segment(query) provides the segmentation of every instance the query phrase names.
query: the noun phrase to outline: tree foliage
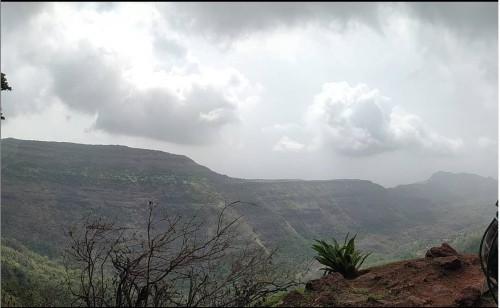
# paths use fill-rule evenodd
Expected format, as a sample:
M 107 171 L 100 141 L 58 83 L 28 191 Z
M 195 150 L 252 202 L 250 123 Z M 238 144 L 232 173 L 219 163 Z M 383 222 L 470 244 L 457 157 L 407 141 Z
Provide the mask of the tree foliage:
M 7 90 L 11 91 L 12 89 L 9 85 L 6 78 L 5 74 L 2 71 L 1 76 L 1 91 Z M 4 114 L 0 112 L 0 119 L 3 120 L 6 118 L 2 115 Z
M 4 73 L 1 73 L 1 91 L 7 90 L 11 91 L 12 89 L 9 85 L 7 81 L 6 77 Z
M 30 250 L 18 242 L 11 240 L 2 239 L 1 250 L 1 307 L 41 307 L 66 306 L 71 303 L 71 298 L 65 287 L 65 270 L 61 265 L 53 261 Z

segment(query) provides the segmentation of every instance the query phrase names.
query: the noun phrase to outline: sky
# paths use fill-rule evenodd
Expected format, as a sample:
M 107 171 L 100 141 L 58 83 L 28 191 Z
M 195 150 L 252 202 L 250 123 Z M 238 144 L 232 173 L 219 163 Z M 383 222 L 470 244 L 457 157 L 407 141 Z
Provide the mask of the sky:
M 7 3 L 1 2 L 1 71 L 5 73 L 12 90 L 1 92 L 2 111 L 6 117 L 1 126 L 2 137 L 95 144 L 118 144 L 185 155 L 217 172 L 238 178 L 285 179 L 329 179 L 354 178 L 370 180 L 388 187 L 425 180 L 437 171 L 465 172 L 498 178 L 498 3 L 229 3 Z

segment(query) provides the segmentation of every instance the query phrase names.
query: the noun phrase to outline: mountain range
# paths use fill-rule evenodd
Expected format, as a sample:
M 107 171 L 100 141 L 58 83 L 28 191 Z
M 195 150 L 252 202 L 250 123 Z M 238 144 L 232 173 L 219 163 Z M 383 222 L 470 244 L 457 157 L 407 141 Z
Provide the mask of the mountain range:
M 360 248 L 374 252 L 370 262 L 396 259 L 415 254 L 437 243 L 448 241 L 484 230 L 495 213 L 495 203 L 498 197 L 498 183 L 496 179 L 465 173 L 435 172 L 427 181 L 387 188 L 367 180 L 345 179 L 308 181 L 302 180 L 252 180 L 235 178 L 219 174 L 185 156 L 115 145 L 89 145 L 59 142 L 31 141 L 8 138 L 1 141 L 1 225 L 2 237 L 20 242 L 39 254 L 57 257 L 67 241 L 63 231 L 91 212 L 117 221 L 124 225 L 136 225 L 142 223 L 150 199 L 170 214 L 212 218 L 225 203 L 239 200 L 244 202 L 233 209 L 235 215 L 242 216 L 241 228 L 246 235 L 267 250 L 278 246 L 290 259 L 310 256 L 312 239 L 342 238 L 348 232 L 357 233 Z

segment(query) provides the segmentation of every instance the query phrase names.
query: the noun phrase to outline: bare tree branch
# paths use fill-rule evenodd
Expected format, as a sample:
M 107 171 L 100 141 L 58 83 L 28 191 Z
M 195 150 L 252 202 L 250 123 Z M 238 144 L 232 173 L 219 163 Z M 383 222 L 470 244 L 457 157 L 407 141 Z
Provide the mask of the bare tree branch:
M 156 204 L 150 201 L 147 208 L 147 216 L 144 230 L 119 227 L 100 218 L 94 219 L 87 218 L 82 225 L 69 231 L 70 244 L 65 255 L 67 273 L 78 273 L 78 283 L 76 287 L 68 281 L 68 286 L 75 299 L 75 303 L 93 307 L 118 307 L 183 306 L 187 307 L 206 306 L 249 306 L 262 304 L 267 296 L 286 290 L 299 284 L 291 274 L 281 271 L 274 266 L 272 260 L 276 252 L 266 253 L 258 246 L 251 242 L 245 241 L 238 231 L 238 223 L 242 217 L 238 216 L 228 218 L 227 212 L 243 202 L 237 201 L 225 204 L 216 216 L 215 230 L 209 231 L 207 222 L 198 222 L 195 216 L 185 220 L 178 216 L 167 215 L 155 220 Z

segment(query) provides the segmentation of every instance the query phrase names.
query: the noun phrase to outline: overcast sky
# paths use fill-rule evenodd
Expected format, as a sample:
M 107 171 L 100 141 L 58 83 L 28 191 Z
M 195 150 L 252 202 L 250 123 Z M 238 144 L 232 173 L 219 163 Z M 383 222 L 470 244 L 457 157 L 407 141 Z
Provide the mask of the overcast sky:
M 497 178 L 498 164 L 498 3 L 285 3 L 5 3 L 1 2 L 1 68 L 13 88 L 12 92 L 2 91 L 2 110 L 8 120 L 2 121 L 2 137 L 98 144 L 120 144 L 186 155 L 217 172 L 240 178 L 292 178 L 315 179 L 357 178 L 370 180 L 388 186 L 424 180 L 436 171 L 469 172 Z

